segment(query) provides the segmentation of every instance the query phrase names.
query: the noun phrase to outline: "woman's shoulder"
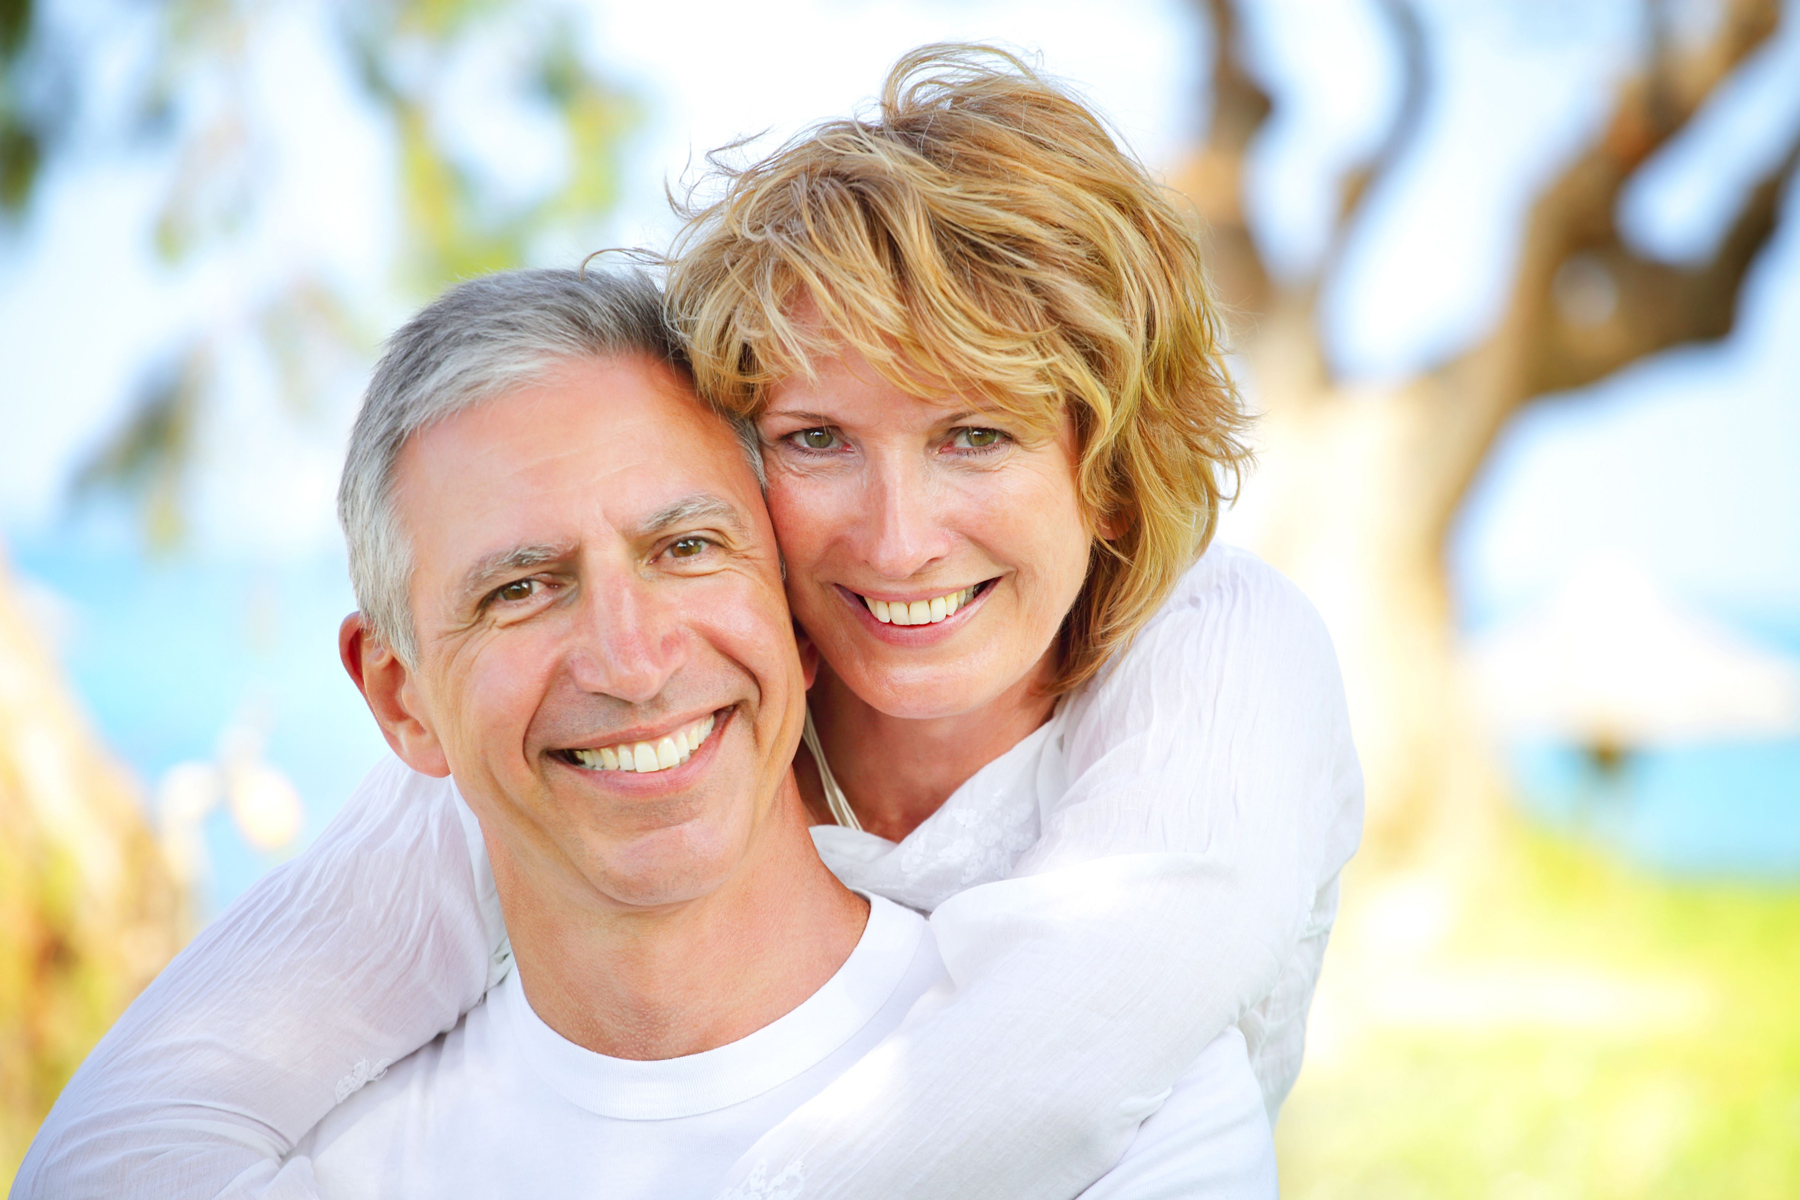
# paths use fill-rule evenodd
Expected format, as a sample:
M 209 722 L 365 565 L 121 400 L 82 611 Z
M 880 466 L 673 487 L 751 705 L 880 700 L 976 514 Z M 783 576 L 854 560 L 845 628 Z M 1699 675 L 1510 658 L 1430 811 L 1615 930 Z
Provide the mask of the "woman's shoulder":
M 1252 605 L 1241 614 L 1248 619 L 1287 615 L 1288 608 L 1312 609 L 1303 592 L 1284 574 L 1247 549 L 1215 541 L 1192 567 L 1187 570 L 1153 620 L 1180 619 L 1197 611 L 1236 610 L 1247 601 Z
M 1173 638 L 1212 637 L 1238 640 L 1270 637 L 1284 641 L 1325 635 L 1323 621 L 1314 605 L 1293 581 L 1253 553 L 1242 548 L 1217 542 L 1187 571 L 1135 642 L 1152 644 Z M 1130 659 L 1139 645 L 1133 644 L 1121 658 Z
M 1181 579 L 1155 615 L 1083 690 L 1089 693 L 1135 691 L 1147 686 L 1159 692 L 1171 687 L 1190 693 L 1212 675 L 1248 671 L 1283 675 L 1296 666 L 1304 674 L 1337 677 L 1336 654 L 1321 616 L 1300 587 L 1249 550 L 1215 542 Z

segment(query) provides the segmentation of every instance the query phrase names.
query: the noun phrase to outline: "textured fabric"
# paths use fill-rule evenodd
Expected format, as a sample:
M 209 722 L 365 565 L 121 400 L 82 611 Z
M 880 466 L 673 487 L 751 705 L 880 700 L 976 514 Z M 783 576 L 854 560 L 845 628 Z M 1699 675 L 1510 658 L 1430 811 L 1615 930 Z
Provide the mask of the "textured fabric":
M 737 1041 L 706 1052 L 668 1060 L 632 1061 L 598 1055 L 563 1039 L 533 1012 L 515 972 L 448 1034 L 407 1057 L 332 1113 L 299 1144 L 325 1200 L 398 1200 L 465 1195 L 494 1199 L 547 1200 L 604 1195 L 609 1200 L 659 1200 L 710 1195 L 755 1139 L 873 1048 L 944 974 L 924 921 L 909 910 L 875 897 L 867 927 L 850 957 L 826 984 L 787 1015 Z
M 946 974 L 925 921 L 905 908 L 873 897 L 870 922 L 849 960 L 817 993 L 785 1016 L 735 1043 L 670 1061 L 626 1061 L 594 1054 L 561 1038 L 533 1013 L 515 974 L 500 984 L 451 1031 L 401 1061 L 326 1117 L 298 1146 L 324 1200 L 400 1200 L 470 1194 L 492 1200 L 555 1200 L 604 1194 L 608 1200 L 662 1200 L 713 1195 L 739 1156 L 764 1132 L 870 1052 Z M 1211 1043 L 1176 1083 L 1168 1102 L 1146 1122 L 1121 1161 L 1082 1200 L 1143 1200 L 1162 1196 L 1201 1200 L 1274 1200 L 1277 1193 L 1272 1137 L 1240 1033 L 1232 1028 Z M 793 1180 L 759 1180 L 757 1195 L 782 1195 Z
M 1337 875 L 1360 839 L 1361 786 L 1334 654 L 1319 617 L 1291 583 L 1247 553 L 1215 545 L 1128 650 L 1062 704 L 1049 722 L 977 774 L 899 845 L 840 827 L 813 831 L 823 858 L 846 883 L 928 912 L 950 978 L 919 1003 L 882 1051 L 857 1064 L 760 1141 L 733 1177 L 738 1196 L 1074 1198 L 1114 1165 L 1183 1072 L 1228 1026 L 1240 1029 L 1271 1120 L 1300 1068 L 1305 1016 L 1337 905 Z M 405 778 L 392 765 L 377 771 L 323 840 L 235 907 L 138 1002 L 77 1076 L 28 1157 L 17 1196 L 316 1196 L 306 1159 L 278 1160 L 335 1101 L 340 1084 L 420 1047 L 479 997 L 506 948 L 483 901 L 479 839 L 453 837 L 461 808 L 449 783 Z M 381 871 L 382 904 L 351 905 L 347 883 Z M 212 1041 L 196 1063 L 190 1031 L 201 1023 L 169 1010 L 200 1003 Z M 180 1166 L 147 1182 L 138 1170 L 165 1157 Z M 247 919 L 244 909 L 283 911 L 278 925 Z M 384 863 L 411 836 L 421 847 L 399 864 Z

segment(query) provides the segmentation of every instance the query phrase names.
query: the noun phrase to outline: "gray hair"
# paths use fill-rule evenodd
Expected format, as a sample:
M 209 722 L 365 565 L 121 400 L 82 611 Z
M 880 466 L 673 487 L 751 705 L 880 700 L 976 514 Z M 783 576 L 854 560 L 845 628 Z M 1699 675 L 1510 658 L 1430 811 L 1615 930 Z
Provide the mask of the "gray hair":
M 409 598 L 414 561 L 395 508 L 395 473 L 406 440 L 427 427 L 537 380 L 554 364 L 567 359 L 642 354 L 689 373 L 686 349 L 670 321 L 659 289 L 642 271 L 600 272 L 543 269 L 500 272 L 456 285 L 391 336 L 373 375 L 352 432 L 338 495 L 339 518 L 347 541 L 350 577 L 357 602 L 370 631 L 408 666 L 417 667 L 418 647 Z M 760 448 L 752 425 L 732 422 L 761 483 Z

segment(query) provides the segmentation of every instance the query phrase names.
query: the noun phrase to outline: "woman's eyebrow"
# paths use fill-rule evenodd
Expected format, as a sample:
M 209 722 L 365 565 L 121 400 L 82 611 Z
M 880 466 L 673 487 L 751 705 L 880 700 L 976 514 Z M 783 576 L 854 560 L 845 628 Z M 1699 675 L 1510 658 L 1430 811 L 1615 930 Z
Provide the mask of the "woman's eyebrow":
M 830 415 L 809 410 L 776 408 L 772 407 L 762 413 L 763 418 L 775 417 L 802 421 L 823 426 L 833 424 L 834 420 Z

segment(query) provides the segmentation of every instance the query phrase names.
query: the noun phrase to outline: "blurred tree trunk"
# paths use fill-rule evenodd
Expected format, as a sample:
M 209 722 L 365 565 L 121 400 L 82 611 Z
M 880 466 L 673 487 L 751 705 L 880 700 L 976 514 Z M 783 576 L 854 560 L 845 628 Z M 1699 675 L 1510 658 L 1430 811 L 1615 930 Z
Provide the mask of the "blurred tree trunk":
M 129 780 L 102 749 L 72 702 L 50 654 L 18 605 L 15 586 L 0 560 L 0 1186 L 10 1181 L 35 1130 L 68 1077 L 113 1020 L 179 948 L 189 930 L 188 900 L 169 872 Z
M 1250 374 L 1247 389 L 1263 412 L 1258 469 L 1247 486 L 1237 531 L 1306 589 L 1324 613 L 1337 641 L 1368 785 L 1368 850 L 1376 860 L 1406 857 L 1442 835 L 1479 836 L 1484 798 L 1495 795 L 1494 774 L 1459 693 L 1453 607 L 1443 561 L 1445 539 L 1466 492 L 1507 421 L 1536 396 L 1591 384 L 1634 361 L 1681 343 L 1725 337 L 1734 325 L 1737 294 L 1748 268 L 1776 227 L 1778 191 L 1796 154 L 1752 189 L 1711 261 L 1683 267 L 1646 259 L 1622 240 L 1613 220 L 1619 196 L 1635 169 L 1683 128 L 1712 92 L 1773 33 L 1778 0 L 1724 0 L 1713 32 L 1702 43 L 1676 45 L 1652 3 L 1653 52 L 1642 73 L 1621 88 L 1604 131 L 1541 193 L 1530 210 L 1511 294 L 1501 320 L 1479 345 L 1395 388 L 1353 388 L 1334 376 L 1320 343 L 1314 306 L 1373 183 L 1407 146 L 1429 93 L 1430 59 L 1423 29 L 1406 0 L 1381 0 L 1406 72 L 1402 100 L 1389 135 L 1370 163 L 1348 176 L 1335 237 L 1315 278 L 1286 285 L 1268 273 L 1247 228 L 1240 195 L 1245 152 L 1273 109 L 1247 69 L 1231 0 L 1205 0 L 1215 30 L 1214 113 L 1210 136 L 1171 181 L 1194 200 L 1209 228 L 1215 285 L 1234 316 L 1232 334 Z

